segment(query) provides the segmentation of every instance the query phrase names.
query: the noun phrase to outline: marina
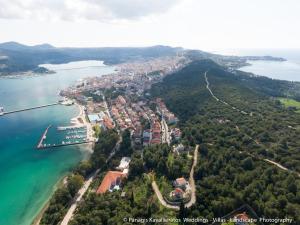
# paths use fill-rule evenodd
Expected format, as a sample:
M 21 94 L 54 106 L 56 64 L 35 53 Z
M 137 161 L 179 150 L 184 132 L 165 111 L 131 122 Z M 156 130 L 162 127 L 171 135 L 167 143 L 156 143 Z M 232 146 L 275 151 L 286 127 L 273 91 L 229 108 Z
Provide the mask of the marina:
M 87 135 L 87 126 L 83 125 L 71 126 L 59 126 L 55 129 L 51 131 L 52 135 L 50 134 L 49 136 L 48 132 L 51 127 L 51 125 L 49 125 L 44 132 L 37 146 L 37 149 L 44 149 L 49 148 L 60 147 L 70 145 L 75 145 L 84 144 L 92 142 L 93 141 L 88 140 Z M 52 137 L 57 137 L 55 138 Z

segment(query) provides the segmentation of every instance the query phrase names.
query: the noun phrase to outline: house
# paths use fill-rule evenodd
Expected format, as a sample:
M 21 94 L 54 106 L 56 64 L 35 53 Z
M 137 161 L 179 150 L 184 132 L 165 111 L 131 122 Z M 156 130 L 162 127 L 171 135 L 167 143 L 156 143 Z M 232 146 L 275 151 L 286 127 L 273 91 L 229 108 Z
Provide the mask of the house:
M 178 199 L 182 199 L 184 195 L 184 191 L 180 188 L 175 188 L 175 190 L 173 190 L 170 194 L 170 196 L 174 198 L 174 197 Z
M 174 124 L 178 122 L 178 120 L 173 113 L 166 113 L 168 114 L 164 115 L 165 119 L 166 119 L 167 123 L 172 124 Z
M 121 171 L 122 171 L 129 168 L 129 165 L 131 161 L 131 158 L 129 157 L 123 157 L 120 162 L 119 166 L 116 168 Z
M 118 171 L 111 171 L 107 172 L 98 189 L 97 190 L 97 194 L 102 194 L 108 191 L 112 192 L 112 191 L 121 189 L 120 188 L 120 185 L 123 179 L 127 177 L 127 173 L 125 173 Z
M 175 145 L 173 147 L 173 152 L 175 152 L 179 153 L 185 150 L 185 149 L 184 145 L 180 143 L 181 144 Z
M 113 122 L 108 116 L 104 116 L 103 119 L 103 125 L 104 125 L 106 129 L 113 129 L 115 127 Z
M 117 101 L 119 104 L 124 105 L 126 104 L 126 101 L 123 96 L 118 96 Z
M 245 212 L 235 215 L 234 220 L 235 222 L 236 220 L 235 225 L 247 225 L 249 220 L 249 218 L 247 214 L 245 213 L 247 212 Z
M 177 178 L 173 183 L 176 188 L 180 188 L 184 190 L 185 190 L 187 185 L 188 185 L 188 182 L 184 179 L 186 178 L 180 177 L 182 178 Z
M 95 125 L 96 124 L 101 122 L 101 119 L 100 119 L 98 114 L 90 114 L 89 113 L 88 118 L 91 124 Z
M 143 133 L 143 144 L 144 146 L 148 145 L 151 139 L 151 132 L 148 128 L 147 130 L 144 130 Z
M 173 139 L 177 141 L 181 139 L 182 133 L 180 129 L 178 128 L 173 128 L 171 131 L 171 135 Z

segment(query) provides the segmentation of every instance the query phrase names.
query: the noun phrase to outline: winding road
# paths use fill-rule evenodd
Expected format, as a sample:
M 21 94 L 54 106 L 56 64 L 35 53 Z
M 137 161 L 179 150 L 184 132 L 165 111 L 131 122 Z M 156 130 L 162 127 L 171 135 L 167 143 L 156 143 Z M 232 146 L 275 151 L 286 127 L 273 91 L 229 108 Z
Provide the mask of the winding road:
M 209 86 L 210 84 L 207 77 L 207 72 L 208 72 L 207 70 L 204 74 L 204 75 L 206 82 L 206 87 L 210 93 L 213 98 L 217 101 L 221 102 L 226 105 L 231 107 L 233 109 L 245 115 L 250 115 L 251 117 L 251 113 L 247 113 L 242 110 L 239 109 L 233 106 L 232 106 L 226 102 L 221 100 L 217 97 L 216 97 L 212 91 Z M 269 159 L 263 158 L 259 158 L 259 159 L 264 161 L 275 166 L 280 169 L 288 172 L 295 173 L 296 173 L 298 177 L 300 177 L 300 173 L 297 172 L 289 169 L 280 164 Z M 265 148 L 265 147 L 252 137 L 246 134 L 243 135 L 245 135 L 257 144 Z M 236 129 L 240 132 L 241 132 L 238 126 L 236 124 Z M 253 157 L 254 157 L 252 154 L 248 153 L 247 154 L 249 155 Z
M 208 80 L 207 75 L 208 71 L 207 70 L 204 74 L 204 75 L 206 82 L 206 87 L 210 93 L 213 98 L 217 101 L 222 103 L 230 107 L 234 110 L 244 115 L 250 115 L 251 117 L 251 113 L 248 113 L 235 107 L 224 101 L 215 96 L 211 89 L 210 88 L 210 84 Z
M 191 189 L 191 197 L 190 201 L 185 204 L 186 209 L 187 208 L 190 208 L 192 205 L 196 203 L 196 187 L 194 177 L 194 170 L 197 164 L 198 160 L 198 153 L 199 145 L 196 145 L 194 152 L 193 162 L 190 173 L 189 182 Z M 165 201 L 160 191 L 156 182 L 154 181 L 152 181 L 152 186 L 153 190 L 158 198 L 158 199 L 163 206 L 167 208 L 178 210 L 179 210 L 179 206 L 175 206 L 170 204 Z

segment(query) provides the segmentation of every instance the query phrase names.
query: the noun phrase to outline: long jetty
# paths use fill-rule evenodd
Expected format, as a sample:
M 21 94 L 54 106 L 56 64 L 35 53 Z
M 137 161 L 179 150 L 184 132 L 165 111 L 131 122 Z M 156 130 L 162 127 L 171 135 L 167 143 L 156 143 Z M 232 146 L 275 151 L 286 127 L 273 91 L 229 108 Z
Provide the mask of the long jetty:
M 53 125 L 49 125 L 43 133 L 41 138 L 37 146 L 38 150 L 39 149 L 43 148 L 43 142 L 46 138 L 46 136 L 48 132 L 49 128 Z
M 16 110 L 9 111 L 5 112 L 2 113 L 4 114 L 0 114 L 0 116 L 3 116 L 9 114 L 20 112 L 32 110 L 36 109 L 43 108 L 51 106 L 57 105 L 60 103 L 50 103 L 52 104 L 47 104 L 33 107 L 27 108 Z
M 66 146 L 75 145 L 79 145 L 84 144 L 93 143 L 93 141 L 85 141 L 81 142 L 68 143 L 62 144 L 54 144 L 56 145 L 52 144 L 53 145 L 43 146 L 37 147 L 38 149 L 42 149 L 53 148 Z

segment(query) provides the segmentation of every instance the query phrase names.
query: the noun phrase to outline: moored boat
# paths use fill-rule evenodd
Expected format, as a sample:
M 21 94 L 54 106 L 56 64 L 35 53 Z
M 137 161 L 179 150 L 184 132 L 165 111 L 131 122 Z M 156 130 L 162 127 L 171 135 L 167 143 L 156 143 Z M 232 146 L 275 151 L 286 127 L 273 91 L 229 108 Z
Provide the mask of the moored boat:
M 4 115 L 4 108 L 2 107 L 0 107 L 0 115 Z

